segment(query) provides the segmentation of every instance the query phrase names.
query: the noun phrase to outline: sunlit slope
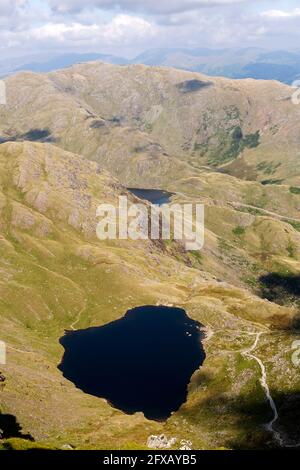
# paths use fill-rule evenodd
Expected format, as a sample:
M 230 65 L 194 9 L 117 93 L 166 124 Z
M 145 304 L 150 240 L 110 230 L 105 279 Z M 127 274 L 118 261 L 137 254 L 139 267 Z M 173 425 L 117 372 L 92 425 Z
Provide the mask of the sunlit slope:
M 235 284 L 243 283 L 250 289 L 260 292 L 260 277 L 265 274 L 275 272 L 285 275 L 296 275 L 300 270 L 300 250 L 300 219 L 299 215 L 300 199 L 300 194 L 291 190 L 288 185 L 262 185 L 258 182 L 243 181 L 231 176 L 212 172 L 203 171 L 199 176 L 190 178 L 184 178 L 175 183 L 169 185 L 168 190 L 176 192 L 171 201 L 185 203 L 203 203 L 205 207 L 205 232 L 206 242 L 201 255 L 203 268 L 207 271 L 213 272 L 217 277 Z
M 0 107 L 0 138 L 4 141 L 39 141 L 48 142 L 97 162 L 125 185 L 150 188 L 157 187 L 174 191 L 178 201 L 192 200 L 206 203 L 206 245 L 202 259 L 203 270 L 211 272 L 216 278 L 259 291 L 258 278 L 268 272 L 296 273 L 299 269 L 300 191 L 299 186 L 299 107 L 291 102 L 292 88 L 274 81 L 236 80 L 208 77 L 194 73 L 171 69 L 138 65 L 120 66 L 93 62 L 46 74 L 22 73 L 7 79 L 7 107 Z M 235 177 L 223 173 L 228 171 Z
M 298 186 L 300 171 L 299 160 L 299 107 L 290 100 L 296 89 L 275 81 L 235 80 L 213 77 L 169 68 L 149 67 L 141 65 L 122 66 L 92 62 L 46 74 L 21 73 L 7 79 L 8 105 L 0 111 L 0 136 L 3 140 L 12 139 L 49 140 L 68 150 L 76 152 L 102 163 L 124 182 L 132 184 L 159 185 L 174 179 L 183 172 L 192 173 L 203 166 L 221 169 L 242 178 L 262 181 L 266 183 L 283 182 Z
M 125 188 L 96 164 L 48 144 L 8 143 L 0 146 L 0 205 L 1 209 L 0 266 L 0 325 L 1 337 L 8 345 L 8 364 L 0 369 L 6 379 L 4 389 L 0 391 L 1 412 L 16 416 L 24 431 L 29 432 L 40 444 L 59 448 L 66 444 L 82 448 L 142 448 L 150 434 L 163 432 L 181 438 L 190 438 L 196 448 L 266 446 L 273 438 L 256 424 L 268 421 L 270 411 L 264 400 L 255 363 L 241 358 L 240 350 L 249 347 L 249 333 L 263 331 L 268 348 L 259 350 L 260 355 L 268 364 L 268 370 L 274 391 L 282 396 L 294 393 L 298 386 L 297 370 L 290 364 L 287 349 L 290 339 L 289 328 L 296 322 L 297 309 L 284 307 L 259 299 L 248 292 L 216 279 L 215 275 L 202 267 L 177 244 L 127 241 L 101 242 L 95 236 L 96 208 L 100 202 L 117 203 L 118 195 L 127 193 Z M 165 424 L 146 421 L 142 415 L 128 416 L 112 408 L 104 401 L 84 394 L 63 378 L 57 368 L 63 353 L 58 341 L 66 329 L 100 325 L 121 317 L 128 308 L 147 304 L 172 304 L 184 307 L 189 315 L 210 328 L 215 333 L 206 346 L 207 358 L 202 372 L 194 376 L 187 403 Z M 248 419 L 246 429 L 244 423 L 245 407 L 255 393 L 259 411 Z M 223 394 L 231 399 L 222 401 L 223 431 L 216 433 L 216 422 L 220 423 L 220 398 Z M 6 446 L 27 446 L 23 442 L 8 440 Z M 286 347 L 278 349 L 278 342 L 271 342 L 276 334 Z M 281 360 L 275 364 L 269 361 L 275 352 Z M 238 384 L 243 370 L 243 388 Z M 250 444 L 247 437 L 249 433 L 253 436 Z M 294 436 L 297 430 L 288 430 Z

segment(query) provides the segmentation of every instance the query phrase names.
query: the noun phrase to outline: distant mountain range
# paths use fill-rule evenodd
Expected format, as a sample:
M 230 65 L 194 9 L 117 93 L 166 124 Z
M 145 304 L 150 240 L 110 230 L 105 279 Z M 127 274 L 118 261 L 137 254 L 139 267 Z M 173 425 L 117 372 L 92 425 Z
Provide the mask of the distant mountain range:
M 9 61 L 5 60 L 1 60 L 0 65 L 0 75 L 2 77 L 13 74 L 20 71 L 30 71 L 38 73 L 45 73 L 65 68 L 79 63 L 83 63 L 93 61 L 100 61 L 113 64 L 125 65 L 129 63 L 129 61 L 123 58 L 107 54 L 93 53 L 69 53 L 51 57 L 46 61 L 39 56 L 34 57 L 34 56 L 23 58 L 16 58 Z
M 198 48 L 196 49 L 154 49 L 146 52 L 134 59 L 134 63 L 142 63 L 148 65 L 159 65 L 173 67 L 181 69 L 204 73 L 213 76 L 222 76 L 230 78 L 247 78 L 275 80 L 290 84 L 300 77 L 300 51 L 295 52 L 281 51 L 265 51 L 261 49 L 252 48 L 242 49 L 223 49 L 217 50 Z
M 72 53 L 51 57 L 48 61 L 44 61 L 40 58 L 31 58 L 27 61 L 15 59 L 9 64 L 3 61 L 0 65 L 0 75 L 6 75 L 23 70 L 38 72 L 48 72 L 68 67 L 78 63 L 93 61 L 97 60 L 113 64 L 125 65 L 134 64 L 142 64 L 156 66 L 166 66 L 186 70 L 204 73 L 213 76 L 222 76 L 230 78 L 248 78 L 272 80 L 277 80 L 289 84 L 300 78 L 300 51 L 291 52 L 282 50 L 274 51 L 268 51 L 256 48 L 226 49 L 220 49 L 216 50 L 204 48 L 188 49 L 184 48 L 168 49 L 151 49 L 130 60 L 112 55 L 96 53 Z

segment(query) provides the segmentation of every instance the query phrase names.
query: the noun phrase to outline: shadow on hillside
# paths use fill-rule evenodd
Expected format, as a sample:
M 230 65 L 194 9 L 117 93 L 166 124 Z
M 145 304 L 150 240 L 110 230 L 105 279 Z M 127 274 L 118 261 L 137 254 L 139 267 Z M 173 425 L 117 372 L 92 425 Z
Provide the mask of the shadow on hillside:
M 29 434 L 24 434 L 22 433 L 22 429 L 18 422 L 17 421 L 15 416 L 8 414 L 0 414 L 0 434 L 1 438 L 5 439 L 12 438 L 19 438 L 26 439 L 32 441 L 34 441 L 33 437 Z
M 188 80 L 180 83 L 176 85 L 177 88 L 180 92 L 185 93 L 191 93 L 199 91 L 199 90 L 207 88 L 213 86 L 212 82 L 195 79 L 191 79 L 193 80 Z
M 271 421 L 273 417 L 273 413 L 268 402 L 263 400 L 261 394 L 257 397 L 255 394 L 230 398 L 224 394 L 209 398 L 184 411 L 183 417 L 197 426 L 203 419 L 200 412 L 203 412 L 205 417 L 210 416 L 211 434 L 214 441 L 214 434 L 216 437 L 216 445 L 234 450 L 247 450 L 281 448 L 270 432 L 266 430 L 265 425 Z M 274 426 L 275 430 L 284 438 L 286 443 L 290 448 L 300 442 L 300 393 L 286 393 L 270 391 L 275 402 L 279 413 L 279 420 Z
M 12 142 L 29 141 L 33 142 L 52 143 L 56 142 L 56 139 L 53 137 L 48 129 L 42 129 L 34 128 L 25 133 L 19 134 L 14 134 L 3 137 L 0 137 L 0 143 Z
M 259 280 L 261 287 L 261 297 L 278 304 L 283 305 L 295 302 L 300 299 L 300 275 L 296 275 L 275 273 L 269 273 L 269 274 L 261 276 Z

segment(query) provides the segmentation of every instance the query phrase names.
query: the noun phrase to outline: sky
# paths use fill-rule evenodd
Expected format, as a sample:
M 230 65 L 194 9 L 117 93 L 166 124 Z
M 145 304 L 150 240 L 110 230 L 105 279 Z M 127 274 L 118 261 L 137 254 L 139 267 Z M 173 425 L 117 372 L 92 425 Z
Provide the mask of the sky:
M 43 56 L 73 52 L 92 52 L 107 53 L 131 58 L 145 50 L 158 47 L 163 48 L 177 47 L 194 48 L 198 47 L 223 48 L 257 47 L 271 49 L 300 49 L 300 0 L 129 0 L 0 0 L 0 50 L 1 58 L 26 57 L 37 54 Z

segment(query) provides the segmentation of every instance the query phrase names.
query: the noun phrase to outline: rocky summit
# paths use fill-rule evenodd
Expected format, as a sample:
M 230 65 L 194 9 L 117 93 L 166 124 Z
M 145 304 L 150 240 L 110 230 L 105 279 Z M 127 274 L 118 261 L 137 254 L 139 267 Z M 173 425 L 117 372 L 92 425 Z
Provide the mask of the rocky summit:
M 141 65 L 118 66 L 99 62 L 90 62 L 47 74 L 40 74 L 29 72 L 19 73 L 6 79 L 7 99 L 8 106 L 0 109 L 0 141 L 25 140 L 51 142 L 65 149 L 85 156 L 100 163 L 127 184 L 143 184 L 149 187 L 197 174 L 206 166 L 247 180 L 255 180 L 268 184 L 276 183 L 298 185 L 300 170 L 298 159 L 299 135 L 299 108 L 291 98 L 298 92 L 293 88 L 280 82 L 253 79 L 235 80 L 215 77 L 163 67 L 149 67 Z

